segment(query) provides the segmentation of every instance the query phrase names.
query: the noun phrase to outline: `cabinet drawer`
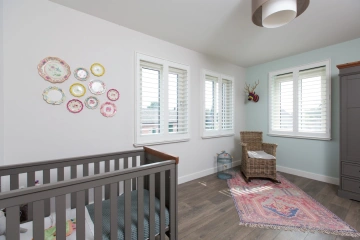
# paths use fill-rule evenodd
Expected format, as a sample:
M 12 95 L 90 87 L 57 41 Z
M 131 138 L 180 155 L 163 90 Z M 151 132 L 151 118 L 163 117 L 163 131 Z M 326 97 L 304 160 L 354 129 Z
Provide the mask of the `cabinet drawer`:
M 360 181 L 360 165 L 358 165 L 346 163 L 343 162 L 342 165 L 342 174 L 348 176 L 359 178 Z
M 342 178 L 342 189 L 348 191 L 356 193 L 359 193 L 360 195 L 360 181 L 353 180 L 344 178 Z

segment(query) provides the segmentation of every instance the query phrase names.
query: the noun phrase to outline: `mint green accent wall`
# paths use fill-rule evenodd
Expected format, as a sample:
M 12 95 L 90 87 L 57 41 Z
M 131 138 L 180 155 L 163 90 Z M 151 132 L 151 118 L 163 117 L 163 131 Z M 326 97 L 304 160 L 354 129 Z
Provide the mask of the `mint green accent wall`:
M 256 81 L 261 80 L 255 91 L 260 97 L 259 103 L 247 102 L 245 107 L 246 119 L 246 130 L 252 130 L 263 131 L 264 142 L 278 143 L 277 158 L 277 164 L 281 166 L 332 177 L 339 177 L 339 120 L 340 116 L 339 105 L 339 83 L 338 70 L 335 65 L 356 61 L 360 61 L 360 38 L 350 41 L 311 51 L 251 67 L 246 69 L 246 82 L 252 84 Z M 321 61 L 327 59 L 331 59 L 332 105 L 332 122 L 331 126 L 332 130 L 332 141 L 327 141 L 277 137 L 272 137 L 267 135 L 268 131 L 268 73 L 272 71 L 284 69 L 292 67 Z

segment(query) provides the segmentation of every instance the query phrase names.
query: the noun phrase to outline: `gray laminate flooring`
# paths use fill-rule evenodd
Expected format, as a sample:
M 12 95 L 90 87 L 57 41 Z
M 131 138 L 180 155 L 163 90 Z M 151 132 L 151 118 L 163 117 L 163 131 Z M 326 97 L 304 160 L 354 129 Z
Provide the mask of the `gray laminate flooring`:
M 228 188 L 226 181 L 217 179 L 216 173 L 208 176 L 179 185 L 178 190 L 179 231 L 179 239 L 184 239 L 188 240 L 197 239 L 234 239 L 239 240 L 243 239 L 280 240 L 329 240 L 352 239 L 360 239 L 360 238 L 341 237 L 337 236 L 316 233 L 300 232 L 296 232 L 245 227 L 239 226 L 239 218 L 235 206 L 231 197 L 225 193 Z M 338 216 L 360 232 L 360 202 L 344 199 L 336 196 L 337 186 L 305 178 L 284 173 L 280 173 L 286 178 L 333 212 Z

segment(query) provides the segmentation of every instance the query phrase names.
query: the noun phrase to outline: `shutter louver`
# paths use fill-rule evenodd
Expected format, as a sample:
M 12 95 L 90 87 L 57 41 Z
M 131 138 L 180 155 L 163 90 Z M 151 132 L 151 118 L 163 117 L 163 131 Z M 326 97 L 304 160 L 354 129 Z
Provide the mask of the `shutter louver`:
M 286 74 L 278 75 L 273 77 L 270 88 L 271 104 L 270 115 L 271 113 L 271 127 L 272 131 L 293 131 L 293 73 L 288 73 Z
M 298 124 L 299 132 L 318 133 L 327 133 L 327 100 L 328 92 L 327 94 L 326 68 L 325 66 L 316 68 L 299 71 L 298 89 L 299 91 L 299 102 Z
M 219 130 L 220 126 L 219 125 L 219 79 L 216 77 L 211 76 L 206 74 L 205 79 L 205 120 L 204 118 L 205 124 L 205 131 L 218 130 Z
M 233 129 L 233 88 L 232 81 L 224 79 L 222 79 L 222 128 L 224 130 L 229 130 Z
M 163 118 L 164 120 L 163 105 L 163 90 L 162 83 L 163 85 L 162 76 L 163 66 L 159 64 L 152 63 L 140 60 L 140 77 L 139 75 L 140 82 L 140 135 L 151 135 L 163 133 L 164 129 Z
M 189 129 L 188 128 L 188 113 L 189 109 L 188 102 L 188 80 L 187 71 L 185 70 L 169 67 L 168 86 L 168 109 L 169 113 L 168 124 L 168 132 L 172 134 L 178 133 L 179 134 L 183 134 L 188 133 Z

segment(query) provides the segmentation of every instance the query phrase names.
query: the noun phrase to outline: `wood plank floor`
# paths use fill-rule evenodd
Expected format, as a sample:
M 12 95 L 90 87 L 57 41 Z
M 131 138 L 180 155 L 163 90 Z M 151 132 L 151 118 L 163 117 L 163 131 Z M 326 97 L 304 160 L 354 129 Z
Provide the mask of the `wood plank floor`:
M 329 240 L 352 239 L 360 239 L 360 238 L 341 237 L 337 236 L 316 233 L 300 232 L 296 232 L 245 227 L 239 226 L 239 218 L 235 206 L 231 197 L 220 192 L 228 189 L 226 181 L 217 179 L 216 174 L 214 174 L 179 185 L 178 189 L 179 231 L 179 239 L 184 239 L 188 240 L 197 239 L 234 239 L 238 240 L 242 239 L 285 240 L 300 240 L 304 239 L 309 240 Z M 340 198 L 336 195 L 337 186 L 288 174 L 281 173 L 283 176 L 303 190 L 360 232 L 360 202 L 348 200 Z

